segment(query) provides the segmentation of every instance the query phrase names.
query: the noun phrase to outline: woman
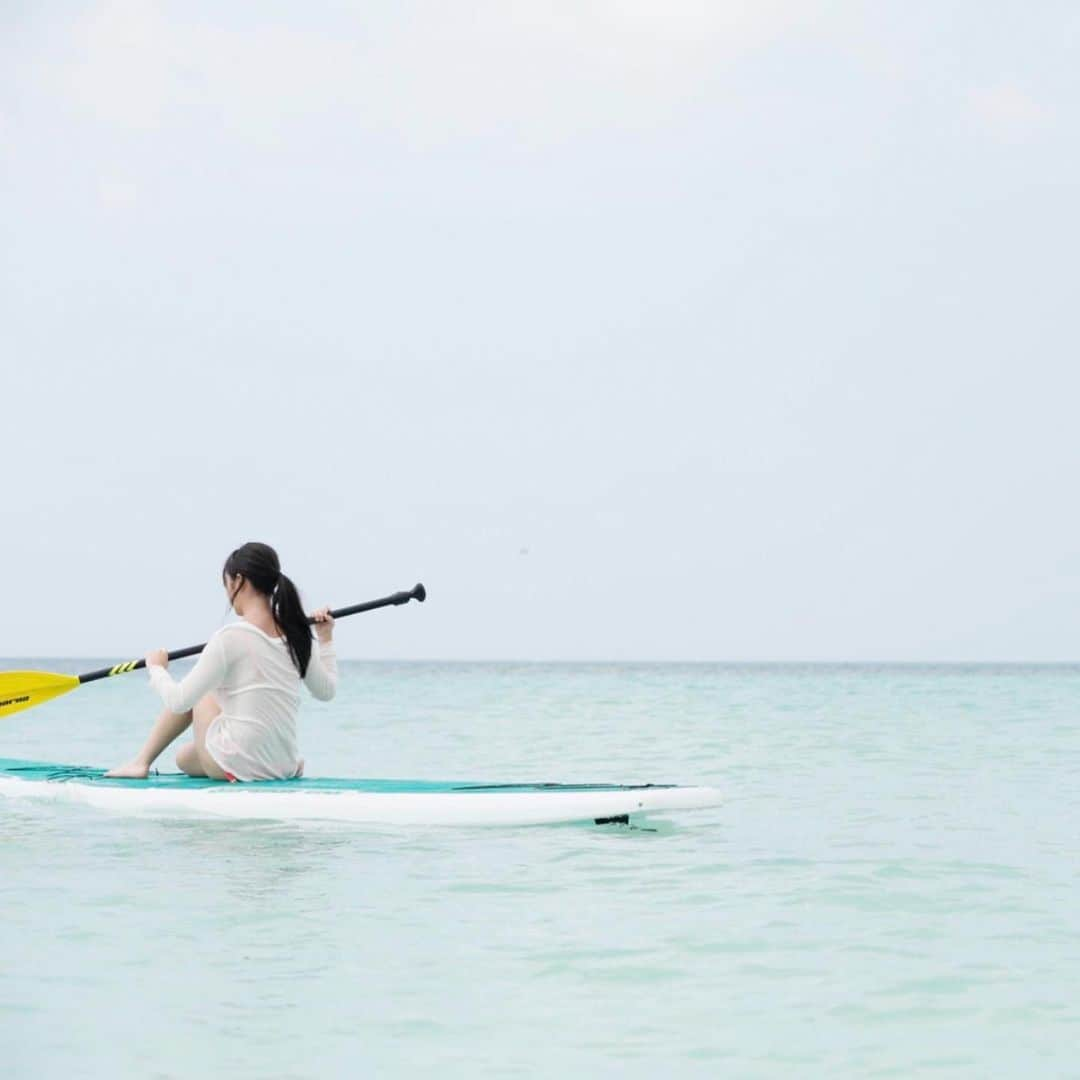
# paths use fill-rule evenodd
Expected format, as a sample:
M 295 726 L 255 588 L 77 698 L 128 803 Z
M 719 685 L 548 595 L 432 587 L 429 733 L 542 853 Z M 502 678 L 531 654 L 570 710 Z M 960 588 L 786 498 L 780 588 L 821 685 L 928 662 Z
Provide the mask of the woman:
M 187 775 L 232 781 L 284 779 L 302 775 L 303 762 L 298 753 L 296 723 L 300 680 L 318 700 L 330 700 L 335 694 L 337 679 L 336 659 L 332 640 L 334 620 L 326 607 L 313 614 L 320 648 L 313 656 L 311 631 L 294 584 L 281 572 L 278 556 L 270 546 L 250 541 L 231 553 L 223 568 L 223 583 L 231 605 L 241 620 L 215 632 L 191 672 L 178 685 L 167 672 L 168 658 L 164 649 L 148 653 L 145 658 L 151 684 L 167 707 L 158 718 L 144 746 L 134 760 L 105 774 L 112 777 L 145 778 L 158 755 L 191 724 L 195 739 L 177 752 L 176 763 Z

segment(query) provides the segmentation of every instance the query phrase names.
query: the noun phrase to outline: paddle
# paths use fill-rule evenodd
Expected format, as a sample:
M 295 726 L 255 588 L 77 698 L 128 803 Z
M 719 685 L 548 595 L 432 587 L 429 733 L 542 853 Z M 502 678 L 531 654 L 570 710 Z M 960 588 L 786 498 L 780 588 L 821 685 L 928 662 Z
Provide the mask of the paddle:
M 145 668 L 145 660 L 140 659 L 121 663 L 77 676 L 31 671 L 18 671 L 0 672 L 0 717 L 5 717 L 19 711 L 33 707 L 66 693 L 83 684 Z M 395 593 L 390 596 L 330 611 L 335 619 L 388 606 L 401 605 L 414 599 L 421 602 L 426 599 L 426 590 L 422 584 L 417 584 L 413 589 Z M 189 657 L 199 653 L 206 647 L 204 643 L 167 653 L 170 661 Z

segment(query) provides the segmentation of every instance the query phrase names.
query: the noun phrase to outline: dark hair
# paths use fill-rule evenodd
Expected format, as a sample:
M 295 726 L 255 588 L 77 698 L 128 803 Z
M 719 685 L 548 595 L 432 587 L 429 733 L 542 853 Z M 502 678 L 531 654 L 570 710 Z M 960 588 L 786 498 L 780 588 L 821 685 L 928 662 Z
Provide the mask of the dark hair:
M 268 545 L 257 542 L 247 542 L 230 554 L 224 564 L 222 576 L 241 576 L 256 590 L 269 598 L 273 618 L 284 634 L 290 655 L 301 676 L 306 674 L 312 651 L 312 633 L 297 590 L 292 581 L 281 572 L 278 554 Z

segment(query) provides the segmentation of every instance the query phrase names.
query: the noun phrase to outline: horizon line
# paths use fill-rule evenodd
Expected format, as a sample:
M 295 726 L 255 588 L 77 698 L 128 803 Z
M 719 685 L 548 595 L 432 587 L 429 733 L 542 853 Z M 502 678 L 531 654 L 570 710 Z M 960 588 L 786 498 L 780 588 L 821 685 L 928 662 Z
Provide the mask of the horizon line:
M 496 657 L 474 658 L 434 657 L 354 657 L 338 656 L 339 661 L 351 663 L 408 664 L 522 664 L 609 665 L 613 664 L 727 666 L 936 666 L 949 667 L 996 666 L 1061 667 L 1080 666 L 1080 657 L 1071 660 L 1053 659 L 826 659 L 781 659 L 737 658 L 717 659 L 683 658 L 676 659 L 595 657 L 591 658 L 546 658 Z M 0 662 L 32 660 L 61 660 L 94 662 L 115 659 L 116 654 L 20 654 L 0 655 Z M 188 658 L 171 663 L 185 663 Z

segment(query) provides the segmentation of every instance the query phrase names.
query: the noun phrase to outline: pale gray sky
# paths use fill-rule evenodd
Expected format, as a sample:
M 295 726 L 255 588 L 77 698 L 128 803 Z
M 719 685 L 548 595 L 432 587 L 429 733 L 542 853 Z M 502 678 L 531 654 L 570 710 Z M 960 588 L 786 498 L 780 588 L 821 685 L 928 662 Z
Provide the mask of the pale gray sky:
M 0 655 L 130 655 L 205 639 L 225 612 L 217 574 L 227 551 L 248 538 L 272 542 L 311 603 L 347 604 L 425 581 L 430 603 L 343 622 L 341 651 L 352 657 L 755 659 L 1073 659 L 1080 655 L 1076 285 L 1080 11 L 1074 4 L 635 0 L 461 3 L 8 3 L 0 17 L 0 327 L 2 350 Z

